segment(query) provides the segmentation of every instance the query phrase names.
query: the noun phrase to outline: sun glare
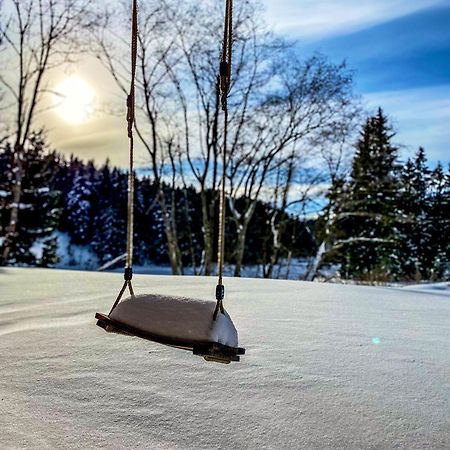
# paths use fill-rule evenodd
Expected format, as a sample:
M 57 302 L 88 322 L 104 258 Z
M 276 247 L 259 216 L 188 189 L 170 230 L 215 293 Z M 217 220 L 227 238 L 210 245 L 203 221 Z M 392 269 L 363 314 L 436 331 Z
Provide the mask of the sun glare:
M 55 98 L 54 103 L 57 114 L 65 121 L 72 124 L 81 124 L 87 121 L 92 116 L 95 97 L 95 93 L 91 86 L 77 76 L 72 76 L 62 81 L 55 89 Z

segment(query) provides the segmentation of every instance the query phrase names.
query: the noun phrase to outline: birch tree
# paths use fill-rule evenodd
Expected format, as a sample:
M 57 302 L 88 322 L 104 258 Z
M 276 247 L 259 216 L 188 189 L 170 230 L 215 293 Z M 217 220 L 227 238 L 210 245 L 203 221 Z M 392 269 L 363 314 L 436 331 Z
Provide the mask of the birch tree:
M 201 196 L 204 245 L 202 268 L 204 274 L 208 275 L 212 272 L 215 246 L 215 219 L 221 168 L 220 157 L 221 153 L 222 129 L 218 81 L 217 77 L 220 51 L 222 40 L 222 29 L 223 5 L 217 1 L 191 2 L 167 1 L 163 2 L 168 19 L 175 30 L 177 51 L 180 56 L 180 64 L 177 71 L 171 70 L 171 79 L 176 89 L 184 130 L 184 153 L 187 170 L 186 176 L 194 182 Z M 250 94 L 261 88 L 267 80 L 261 69 L 263 60 L 267 62 L 267 57 L 263 58 L 262 53 L 267 51 L 269 45 L 273 47 L 272 52 L 279 46 L 261 22 L 257 3 L 246 1 L 236 4 L 234 19 L 234 43 L 233 76 L 230 103 L 230 122 L 239 122 L 237 135 L 245 131 L 245 124 L 250 108 Z
M 8 138 L 12 141 L 14 154 L 14 163 L 9 224 L 7 228 L 0 255 L 0 264 L 6 264 L 16 234 L 17 224 L 20 219 L 19 208 L 22 194 L 23 162 L 24 154 L 37 117 L 45 110 L 44 100 L 50 89 L 48 76 L 56 67 L 73 62 L 83 42 L 84 32 L 93 27 L 95 22 L 89 0 L 6 0 L 3 5 L 0 26 L 0 38 L 5 46 L 0 55 L 0 81 L 8 108 L 2 115 L 7 116 L 8 128 Z
M 317 275 L 326 254 L 333 247 L 334 243 L 333 229 L 336 218 L 336 204 L 343 194 L 344 181 L 348 167 L 348 156 L 352 153 L 350 147 L 347 142 L 343 141 L 335 145 L 329 145 L 326 149 L 321 148 L 320 159 L 324 168 L 324 182 L 329 185 L 328 192 L 323 192 L 321 196 L 321 202 L 325 201 L 325 204 L 321 207 L 320 216 L 317 221 L 319 230 L 316 234 L 316 238 L 318 242 L 316 253 L 310 261 L 304 276 L 304 281 L 313 281 Z
M 136 100 L 137 115 L 135 125 L 135 130 L 140 141 L 149 156 L 150 170 L 157 189 L 157 205 L 161 211 L 167 245 L 168 256 L 173 274 L 183 274 L 183 268 L 177 233 L 176 216 L 175 188 L 178 182 L 175 148 L 177 143 L 173 116 L 177 114 L 177 105 L 174 101 L 173 87 L 170 82 L 170 71 L 176 71 L 177 62 L 174 52 L 174 32 L 164 12 L 164 5 L 160 2 L 149 2 L 141 5 L 139 13 L 139 28 L 137 61 Z M 105 21 L 100 32 L 96 36 L 97 47 L 96 52 L 97 57 L 109 71 L 125 98 L 127 94 L 129 73 L 128 61 L 129 47 L 128 39 L 118 36 L 115 30 L 129 28 L 118 15 L 106 12 Z M 129 7 L 124 2 L 122 17 L 128 17 Z M 171 189 L 164 189 L 169 185 Z M 148 213 L 152 213 L 151 208 Z
M 352 74 L 344 64 L 331 64 L 323 55 L 316 55 L 303 62 L 288 51 L 275 60 L 268 89 L 252 111 L 243 140 L 237 138 L 230 161 L 228 175 L 230 182 L 230 207 L 233 221 L 237 224 L 238 233 L 235 254 L 235 276 L 240 276 L 245 247 L 246 233 L 257 202 L 265 189 L 272 185 L 277 169 L 284 164 L 294 164 L 295 159 L 301 160 L 313 153 L 318 141 L 326 136 L 332 136 L 339 124 L 348 122 L 355 114 Z M 242 196 L 245 201 L 239 201 L 242 208 L 238 209 L 236 200 Z
M 268 223 L 271 235 L 272 252 L 268 257 L 268 261 L 263 261 L 263 277 L 268 278 L 278 278 L 281 273 L 281 267 L 284 256 L 286 265 L 285 275 L 288 279 L 292 257 L 292 247 L 298 237 L 293 229 L 290 239 L 289 245 L 283 245 L 282 238 L 285 232 L 289 214 L 301 217 L 305 215 L 306 208 L 310 205 L 319 187 L 325 178 L 322 171 L 309 167 L 303 167 L 308 165 L 308 159 L 312 156 L 307 152 L 298 152 L 294 150 L 285 162 L 277 167 L 275 174 L 275 181 L 269 197 L 270 210 Z M 278 266 L 277 273 L 275 270 Z

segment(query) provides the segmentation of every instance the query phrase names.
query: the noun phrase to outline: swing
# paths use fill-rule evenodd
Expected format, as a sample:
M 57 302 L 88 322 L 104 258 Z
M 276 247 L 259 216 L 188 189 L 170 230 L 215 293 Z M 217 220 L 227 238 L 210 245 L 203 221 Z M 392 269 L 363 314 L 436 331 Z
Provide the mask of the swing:
M 188 350 L 208 361 L 228 364 L 232 361 L 240 361 L 240 355 L 245 354 L 245 349 L 238 347 L 238 334 L 230 317 L 223 307 L 225 289 L 223 283 L 225 210 L 225 181 L 228 111 L 227 101 L 230 85 L 232 46 L 232 14 L 233 0 L 226 0 L 224 35 L 219 77 L 222 110 L 224 111 L 224 141 L 222 158 L 223 170 L 220 195 L 218 262 L 218 282 L 215 293 L 216 302 L 182 297 L 153 294 L 143 295 L 135 295 L 132 287 L 133 231 L 133 205 L 134 195 L 133 154 L 134 150 L 133 129 L 135 118 L 135 84 L 138 28 L 137 17 L 137 0 L 133 0 L 132 12 L 131 81 L 130 93 L 127 98 L 127 127 L 130 146 L 130 167 L 128 183 L 127 252 L 123 286 L 109 314 L 96 313 L 97 325 L 108 332 L 137 337 L 180 349 Z M 127 287 L 131 297 L 121 299 Z

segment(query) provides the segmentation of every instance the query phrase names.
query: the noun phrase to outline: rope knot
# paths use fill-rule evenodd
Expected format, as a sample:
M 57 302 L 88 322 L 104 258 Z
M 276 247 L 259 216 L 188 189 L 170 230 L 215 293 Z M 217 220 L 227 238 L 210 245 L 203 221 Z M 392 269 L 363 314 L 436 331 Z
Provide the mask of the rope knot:
M 126 101 L 127 109 L 128 137 L 131 138 L 132 136 L 132 131 L 134 120 L 134 99 L 132 95 L 128 95 Z
M 124 280 L 126 281 L 130 281 L 132 280 L 133 272 L 132 267 L 126 267 L 124 271 Z
M 220 87 L 221 101 L 222 109 L 225 110 L 227 103 L 227 98 L 229 93 L 230 75 L 230 64 L 225 61 L 221 61 L 219 69 L 219 83 Z
M 220 284 L 219 283 L 216 287 L 216 300 L 220 301 L 224 299 L 225 290 L 224 285 Z
M 221 61 L 220 63 L 219 72 L 221 77 L 225 78 L 229 78 L 230 74 L 229 66 L 230 66 L 228 62 L 224 61 Z

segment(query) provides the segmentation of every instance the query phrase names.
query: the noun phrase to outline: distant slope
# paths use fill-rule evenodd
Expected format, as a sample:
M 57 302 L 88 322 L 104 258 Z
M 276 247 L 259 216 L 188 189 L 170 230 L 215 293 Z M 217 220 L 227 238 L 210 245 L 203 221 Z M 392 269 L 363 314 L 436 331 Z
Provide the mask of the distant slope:
M 403 290 L 407 290 L 413 292 L 427 293 L 434 294 L 444 295 L 450 297 L 450 282 L 439 282 L 437 283 L 426 283 L 411 285 L 406 285 L 402 287 Z

